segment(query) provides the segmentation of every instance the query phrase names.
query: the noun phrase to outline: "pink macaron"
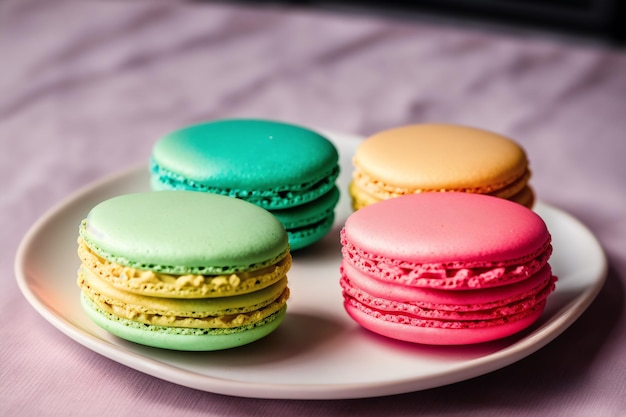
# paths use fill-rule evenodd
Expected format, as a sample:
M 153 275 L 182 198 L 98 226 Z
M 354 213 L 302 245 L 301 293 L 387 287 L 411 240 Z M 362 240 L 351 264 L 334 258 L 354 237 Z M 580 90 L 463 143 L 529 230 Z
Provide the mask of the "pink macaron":
M 485 195 L 451 192 L 447 193 L 426 193 L 403 196 L 362 208 L 349 217 L 341 233 L 343 260 L 340 270 L 345 309 L 354 320 L 366 329 L 391 338 L 417 343 L 441 345 L 458 345 L 484 342 L 509 336 L 529 327 L 539 318 L 544 309 L 548 295 L 554 290 L 556 281 L 548 262 L 552 251 L 551 237 L 543 220 L 531 210 L 513 202 Z

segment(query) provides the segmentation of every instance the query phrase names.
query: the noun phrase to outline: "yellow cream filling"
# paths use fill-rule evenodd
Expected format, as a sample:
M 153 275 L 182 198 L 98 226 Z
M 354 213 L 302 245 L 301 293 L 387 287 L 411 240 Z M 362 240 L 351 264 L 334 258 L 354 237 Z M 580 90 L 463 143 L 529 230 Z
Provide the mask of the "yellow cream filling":
M 226 275 L 198 275 L 194 274 L 178 275 L 166 274 L 124 266 L 109 261 L 103 258 L 89 248 L 82 238 L 78 238 L 78 255 L 85 267 L 115 287 L 131 292 L 159 297 L 182 298 L 195 298 L 218 297 L 249 293 L 268 286 L 276 282 L 286 275 L 292 264 L 292 259 L 289 253 L 275 265 L 249 272 L 242 272 Z
M 188 299 L 154 297 L 132 293 L 116 288 L 93 273 L 82 264 L 78 274 L 77 283 L 85 295 L 103 310 L 116 316 L 142 323 L 164 326 L 196 328 L 231 328 L 255 323 L 264 319 L 280 309 L 285 305 L 290 294 L 286 276 L 272 285 L 251 293 L 218 298 Z
M 254 311 L 217 316 L 199 317 L 188 317 L 155 313 L 148 313 L 129 305 L 122 305 L 112 300 L 100 297 L 86 289 L 82 289 L 88 297 L 101 308 L 105 311 L 120 317 L 135 321 L 152 325 L 195 328 L 232 328 L 254 323 L 262 320 L 279 310 L 285 305 L 290 293 L 288 288 L 285 288 L 278 298 L 268 305 Z
M 403 195 L 434 191 L 442 192 L 449 191 L 477 193 L 490 195 L 510 200 L 531 208 L 534 203 L 534 194 L 527 184 L 530 176 L 530 171 L 526 171 L 523 177 L 514 182 L 496 190 L 475 188 L 436 190 L 410 190 L 385 186 L 376 187 L 383 183 L 377 182 L 372 182 L 367 175 L 359 171 L 354 173 L 353 180 L 349 185 L 349 192 L 352 199 L 352 207 L 354 211 L 383 200 L 398 197 Z
M 526 170 L 522 176 L 512 178 L 506 182 L 484 186 L 457 188 L 452 187 L 441 189 L 426 189 L 399 187 L 384 183 L 373 178 L 365 172 L 357 167 L 353 174 L 353 182 L 354 186 L 379 200 L 383 200 L 409 194 L 414 194 L 422 192 L 443 191 L 451 191 L 475 193 L 488 194 L 503 198 L 509 198 L 520 192 L 526 185 L 530 176 L 530 171 Z

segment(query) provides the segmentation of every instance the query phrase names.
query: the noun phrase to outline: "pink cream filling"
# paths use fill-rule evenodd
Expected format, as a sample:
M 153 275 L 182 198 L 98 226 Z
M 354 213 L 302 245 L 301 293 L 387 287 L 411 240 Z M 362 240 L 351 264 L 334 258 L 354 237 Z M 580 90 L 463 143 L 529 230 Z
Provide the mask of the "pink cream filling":
M 456 321 L 479 321 L 501 319 L 508 317 L 514 317 L 528 311 L 533 311 L 536 305 L 544 303 L 549 294 L 554 290 L 556 278 L 550 272 L 547 266 L 547 280 L 541 279 L 538 286 L 533 287 L 514 296 L 495 301 L 491 301 L 484 304 L 463 305 L 443 304 L 435 304 L 427 302 L 407 302 L 399 300 L 389 300 L 371 295 L 359 288 L 354 287 L 346 276 L 342 275 L 341 284 L 345 300 L 355 305 L 359 305 L 362 311 L 368 310 L 372 312 L 377 311 L 379 314 L 393 316 L 397 315 L 429 320 Z
M 383 280 L 409 286 L 451 290 L 456 289 L 475 289 L 499 286 L 521 281 L 530 277 L 546 265 L 552 252 L 552 247 L 549 241 L 536 252 L 521 259 L 492 263 L 476 262 L 451 262 L 440 264 L 418 263 L 393 259 L 378 255 L 367 253 L 348 242 L 345 236 L 345 228 L 341 232 L 341 238 L 343 258 L 357 269 Z
M 376 298 L 414 304 L 424 308 L 433 309 L 442 309 L 452 311 L 463 311 L 493 308 L 505 304 L 509 304 L 530 294 L 536 293 L 554 279 L 550 265 L 546 264 L 540 271 L 528 279 L 508 285 L 481 289 L 460 290 L 436 289 L 417 287 L 411 287 L 397 283 L 385 282 L 356 269 L 351 264 L 344 260 L 340 268 L 341 278 L 349 288 L 353 287 Z

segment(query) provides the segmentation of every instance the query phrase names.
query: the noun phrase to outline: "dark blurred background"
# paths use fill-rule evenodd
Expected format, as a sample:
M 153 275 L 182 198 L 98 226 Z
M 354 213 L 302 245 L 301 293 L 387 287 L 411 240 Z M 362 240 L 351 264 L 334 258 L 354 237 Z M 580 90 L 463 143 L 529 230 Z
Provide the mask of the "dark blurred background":
M 339 1 L 307 0 L 263 1 L 248 1 L 248 2 L 302 6 L 310 6 L 347 12 L 383 14 L 404 19 L 417 18 L 435 19 L 500 27 L 505 26 L 509 29 L 532 30 L 605 42 L 617 45 L 623 45 L 626 38 L 625 0 L 424 0 L 402 1 L 395 0 L 375 1 L 362 0 L 358 1 L 343 0 Z

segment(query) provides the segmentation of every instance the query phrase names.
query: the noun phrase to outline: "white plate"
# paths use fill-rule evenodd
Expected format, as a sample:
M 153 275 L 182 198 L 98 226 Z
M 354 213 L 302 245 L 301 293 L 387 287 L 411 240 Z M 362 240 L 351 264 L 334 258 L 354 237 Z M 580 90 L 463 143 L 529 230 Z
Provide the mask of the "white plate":
M 329 399 L 371 397 L 422 390 L 469 379 L 506 366 L 531 354 L 558 336 L 582 314 L 602 287 L 606 273 L 606 261 L 602 249 L 592 234 L 578 221 L 564 212 L 539 202 L 536 209 L 546 222 L 553 236 L 554 252 L 551 263 L 559 280 L 540 321 L 523 333 L 500 341 L 465 347 L 438 347 L 415 345 L 386 339 L 362 329 L 349 319 L 343 309 L 339 283 L 340 246 L 337 232 L 351 211 L 346 191 L 351 171 L 351 159 L 360 137 L 328 133 L 340 151 L 342 171 L 339 181 L 342 191 L 335 229 L 318 244 L 295 254 L 293 267 L 289 274 L 292 296 L 287 317 L 279 329 L 266 338 L 247 346 L 227 351 L 187 353 L 144 347 L 114 337 L 93 324 L 82 312 L 75 277 L 79 263 L 76 253 L 76 241 L 79 222 L 96 203 L 115 195 L 149 189 L 148 166 L 135 167 L 98 182 L 80 191 L 52 209 L 33 226 L 24 238 L 18 250 L 15 268 L 18 283 L 25 297 L 40 314 L 69 337 L 90 349 L 127 366 L 162 379 L 201 390 L 235 396 L 292 399 Z

